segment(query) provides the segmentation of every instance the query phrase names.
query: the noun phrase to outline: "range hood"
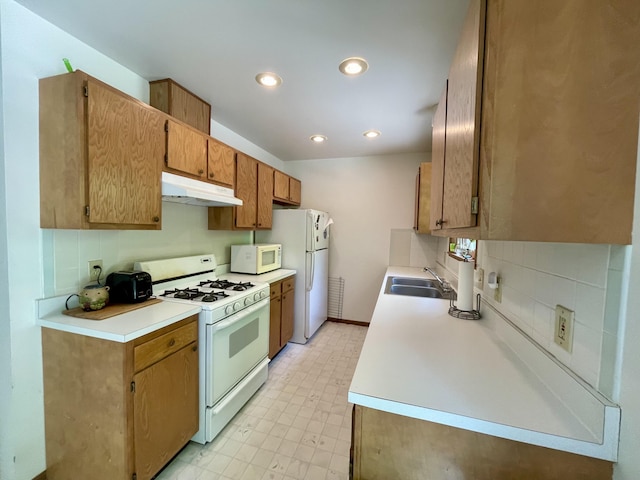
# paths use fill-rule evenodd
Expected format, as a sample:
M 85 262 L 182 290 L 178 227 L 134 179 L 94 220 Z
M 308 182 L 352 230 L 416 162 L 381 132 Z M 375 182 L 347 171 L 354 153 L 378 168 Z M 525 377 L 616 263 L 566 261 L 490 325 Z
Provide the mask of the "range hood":
M 228 188 L 184 177 L 166 172 L 162 172 L 162 193 L 163 201 L 201 206 L 235 206 L 243 204 L 242 200 L 235 197 L 233 189 Z

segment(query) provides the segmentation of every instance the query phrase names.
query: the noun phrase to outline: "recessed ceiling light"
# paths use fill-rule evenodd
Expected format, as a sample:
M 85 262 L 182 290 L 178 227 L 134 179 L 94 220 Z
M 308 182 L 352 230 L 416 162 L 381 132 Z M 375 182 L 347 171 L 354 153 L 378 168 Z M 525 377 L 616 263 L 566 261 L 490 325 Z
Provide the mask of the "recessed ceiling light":
M 375 138 L 381 135 L 381 132 L 377 130 L 368 130 L 364 132 L 363 131 L 363 135 L 368 138 Z
M 349 76 L 353 76 L 361 74 L 368 70 L 368 64 L 365 59 L 358 57 L 351 57 L 342 61 L 339 66 L 339 70 L 344 74 Z
M 314 142 L 315 143 L 322 143 L 326 141 L 327 139 L 327 137 L 323 135 L 315 134 L 310 137 L 310 140 Z
M 256 81 L 261 85 L 267 87 L 276 87 L 282 84 L 282 78 L 276 74 L 272 72 L 264 72 L 259 74 L 255 76 Z

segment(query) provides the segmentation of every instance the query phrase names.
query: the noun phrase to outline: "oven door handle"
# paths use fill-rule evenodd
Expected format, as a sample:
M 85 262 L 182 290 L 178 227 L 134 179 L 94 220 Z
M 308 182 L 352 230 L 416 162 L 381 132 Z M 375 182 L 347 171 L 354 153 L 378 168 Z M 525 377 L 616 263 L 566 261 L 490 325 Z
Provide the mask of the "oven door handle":
M 236 323 L 243 320 L 246 316 L 251 314 L 256 311 L 268 305 L 270 300 L 269 298 L 265 298 L 257 303 L 235 313 L 229 317 L 212 325 L 212 332 L 214 333 L 225 329 L 230 327 Z

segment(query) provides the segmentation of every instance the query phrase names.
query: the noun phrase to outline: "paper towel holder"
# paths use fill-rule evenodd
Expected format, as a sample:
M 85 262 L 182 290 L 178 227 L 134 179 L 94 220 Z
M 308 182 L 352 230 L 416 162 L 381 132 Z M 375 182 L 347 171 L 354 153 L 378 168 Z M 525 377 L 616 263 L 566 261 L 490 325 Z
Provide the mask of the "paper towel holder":
M 500 278 L 496 272 L 490 272 L 487 280 L 489 288 L 493 289 L 497 289 L 499 285 Z
M 449 315 L 453 317 L 468 320 L 477 320 L 481 318 L 480 307 L 481 299 L 481 295 L 477 293 L 476 298 L 476 309 L 468 311 L 458 309 L 454 304 L 453 298 L 450 299 L 450 306 L 448 312 Z

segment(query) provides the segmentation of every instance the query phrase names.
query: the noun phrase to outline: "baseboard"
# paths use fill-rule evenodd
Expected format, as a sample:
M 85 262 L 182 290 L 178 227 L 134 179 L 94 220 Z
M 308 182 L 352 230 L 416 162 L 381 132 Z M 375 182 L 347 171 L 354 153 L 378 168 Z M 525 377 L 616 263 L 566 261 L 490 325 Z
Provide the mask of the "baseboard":
M 348 324 L 362 326 L 368 327 L 369 326 L 369 322 L 354 321 L 352 320 L 334 318 L 332 317 L 328 317 L 327 320 L 332 322 Z
M 46 471 L 46 470 L 41 473 L 33 478 L 32 480 L 47 480 Z

